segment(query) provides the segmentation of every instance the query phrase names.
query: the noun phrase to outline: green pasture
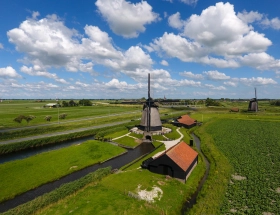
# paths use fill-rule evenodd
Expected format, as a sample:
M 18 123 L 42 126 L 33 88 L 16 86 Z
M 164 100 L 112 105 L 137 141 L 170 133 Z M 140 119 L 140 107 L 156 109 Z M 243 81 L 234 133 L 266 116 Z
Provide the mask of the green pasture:
M 87 141 L 81 144 L 71 146 L 61 149 L 39 154 L 25 159 L 5 163 L 0 165 L 0 185 L 1 189 L 0 196 L 0 202 L 15 197 L 15 196 L 46 183 L 53 181 L 61 177 L 83 168 L 108 159 L 126 151 L 119 147 L 104 142 L 94 141 Z
M 136 169 L 117 173 L 108 176 L 102 179 L 100 183 L 93 183 L 82 189 L 78 192 L 65 198 L 54 204 L 38 212 L 38 214 L 67 214 L 71 213 L 76 214 L 155 214 L 180 214 L 180 211 L 183 204 L 196 189 L 198 182 L 197 178 L 201 178 L 205 170 L 203 163 L 199 158 L 199 165 L 194 170 L 192 174 L 189 178 L 186 184 L 180 182 L 175 179 L 166 179 L 166 177 L 162 175 L 152 173 L 147 170 Z M 163 192 L 162 197 L 155 199 L 154 203 L 143 201 L 132 196 L 137 194 L 137 189 L 139 185 L 141 185 L 140 189 L 151 191 L 154 186 L 159 187 Z
M 17 101 L 13 100 L 8 103 L 8 101 L 0 102 L 0 118 L 1 116 L 0 128 L 9 128 L 25 126 L 30 125 L 45 124 L 49 124 L 54 122 L 58 122 L 58 115 L 64 113 L 68 114 L 67 115 L 65 120 L 60 119 L 60 121 L 64 121 L 78 119 L 82 119 L 91 118 L 99 116 L 105 116 L 122 113 L 135 111 L 134 116 L 135 119 L 140 117 L 141 113 L 141 106 L 127 106 L 105 105 L 84 106 L 70 107 L 48 108 L 43 108 L 44 105 L 48 103 L 57 103 L 54 101 L 38 102 L 32 101 Z M 17 123 L 12 120 L 19 115 L 34 115 L 36 118 L 30 121 L 29 124 L 25 121 Z M 46 121 L 44 117 L 48 115 L 53 116 L 50 122 Z
M 240 214 L 261 214 L 265 213 L 278 214 L 280 202 L 280 161 L 279 157 L 280 151 L 280 129 L 279 122 L 258 121 L 246 120 L 218 120 L 206 128 L 206 132 L 212 135 L 214 141 L 217 147 L 228 159 L 234 170 L 230 178 L 230 182 L 228 186 L 223 204 L 221 208 L 221 213 L 225 214 L 229 213 L 233 210 Z

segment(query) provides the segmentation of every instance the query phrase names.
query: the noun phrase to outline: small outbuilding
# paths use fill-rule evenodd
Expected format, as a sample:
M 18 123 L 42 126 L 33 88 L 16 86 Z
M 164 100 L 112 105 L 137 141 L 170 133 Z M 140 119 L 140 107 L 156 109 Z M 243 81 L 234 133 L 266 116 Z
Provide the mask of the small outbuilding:
M 143 162 L 141 166 L 147 169 L 152 172 L 165 175 L 169 175 L 170 176 L 184 181 L 185 182 L 197 164 L 198 162 L 198 153 L 194 150 L 188 145 L 184 142 L 181 142 L 176 145 L 172 147 L 158 156 L 153 158 L 150 158 L 144 161 Z
M 197 120 L 193 119 L 188 115 L 184 115 L 180 117 L 173 122 L 174 125 L 187 128 L 189 129 L 197 125 Z
M 59 104 L 57 103 L 50 103 L 43 106 L 45 108 L 55 108 L 59 106 Z

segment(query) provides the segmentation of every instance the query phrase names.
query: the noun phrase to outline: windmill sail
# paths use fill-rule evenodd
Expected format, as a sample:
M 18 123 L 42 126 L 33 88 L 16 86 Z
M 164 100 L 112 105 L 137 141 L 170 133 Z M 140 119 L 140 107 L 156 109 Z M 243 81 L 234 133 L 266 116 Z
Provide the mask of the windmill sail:
M 143 106 L 143 109 L 141 121 L 139 128 L 140 129 L 147 132 L 154 131 L 161 131 L 162 129 L 162 124 L 160 118 L 158 107 L 154 102 L 150 95 L 150 74 L 148 74 L 148 98 Z

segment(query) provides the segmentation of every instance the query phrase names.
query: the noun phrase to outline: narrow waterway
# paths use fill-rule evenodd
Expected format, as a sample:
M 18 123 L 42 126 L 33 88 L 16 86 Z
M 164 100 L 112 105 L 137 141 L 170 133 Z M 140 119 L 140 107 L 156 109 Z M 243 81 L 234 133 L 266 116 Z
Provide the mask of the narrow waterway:
M 208 176 L 210 168 L 210 164 L 207 158 L 206 158 L 201 150 L 200 144 L 200 140 L 195 134 L 191 134 L 192 138 L 193 137 L 195 144 L 195 145 L 197 149 L 200 153 L 202 156 L 206 166 L 206 170 L 204 175 L 202 179 L 200 180 L 199 185 L 197 188 L 196 192 L 191 196 L 191 198 L 186 201 L 183 206 L 181 211 L 182 215 L 186 214 L 193 206 L 196 202 L 197 197 L 203 186 Z
M 118 169 L 123 166 L 131 162 L 141 156 L 152 151 L 155 147 L 150 143 L 142 143 L 136 148 L 128 151 L 124 154 L 100 164 L 96 164 L 75 172 L 63 177 L 53 182 L 46 184 L 15 197 L 16 198 L 0 203 L 0 213 L 11 209 L 17 206 L 25 203 L 32 200 L 61 186 L 62 184 L 71 182 L 80 178 L 90 173 L 95 171 L 100 168 L 104 168 L 110 166 L 114 169 Z
M 79 144 L 88 140 L 93 140 L 94 138 L 94 136 L 92 134 L 91 136 L 79 138 L 71 140 L 64 141 L 59 143 L 45 145 L 32 148 L 20 151 L 7 154 L 4 154 L 0 156 L 0 164 L 12 161 L 26 158 L 41 153 L 50 151 L 55 150 L 73 145 L 75 145 Z

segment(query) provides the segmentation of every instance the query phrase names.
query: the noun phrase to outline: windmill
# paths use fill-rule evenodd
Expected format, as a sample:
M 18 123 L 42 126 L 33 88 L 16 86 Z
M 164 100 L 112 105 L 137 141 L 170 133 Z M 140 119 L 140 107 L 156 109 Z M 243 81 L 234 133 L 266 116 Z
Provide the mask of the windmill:
M 150 72 L 148 75 L 148 98 L 143 106 L 143 109 L 141 121 L 139 128 L 141 130 L 149 133 L 155 131 L 161 131 L 162 129 L 162 124 L 160 118 L 158 107 L 154 102 L 150 95 Z
M 253 111 L 257 112 L 258 110 L 258 104 L 257 95 L 257 91 L 255 87 L 255 98 L 253 98 L 251 99 L 248 107 L 248 111 Z

